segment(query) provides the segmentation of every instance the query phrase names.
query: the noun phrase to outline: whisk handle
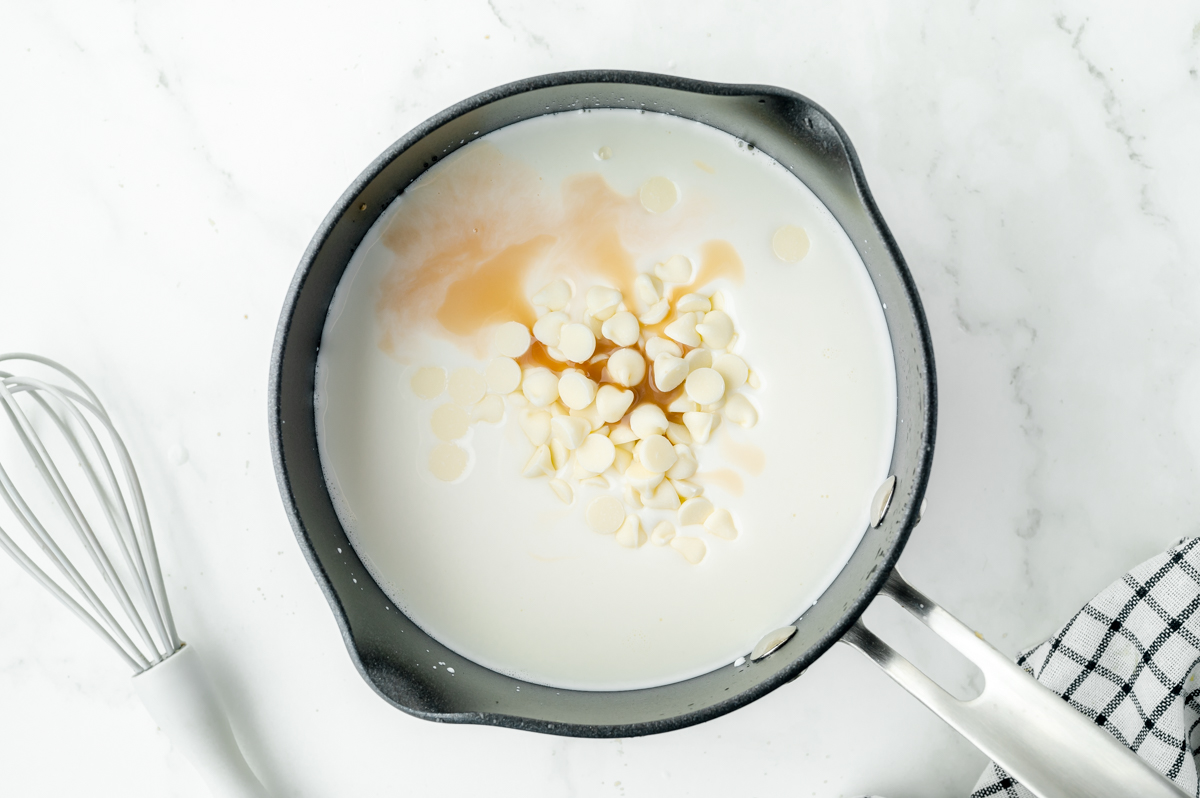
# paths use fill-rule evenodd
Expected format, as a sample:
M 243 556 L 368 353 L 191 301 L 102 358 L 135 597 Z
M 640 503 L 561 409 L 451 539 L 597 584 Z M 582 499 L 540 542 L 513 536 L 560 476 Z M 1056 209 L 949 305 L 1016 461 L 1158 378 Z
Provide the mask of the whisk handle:
M 191 646 L 185 645 L 163 661 L 134 677 L 135 690 L 150 713 L 174 744 L 180 748 L 204 778 L 212 794 L 217 798 L 269 798 L 269 794 L 248 766 L 234 736 L 225 712 L 199 657 Z

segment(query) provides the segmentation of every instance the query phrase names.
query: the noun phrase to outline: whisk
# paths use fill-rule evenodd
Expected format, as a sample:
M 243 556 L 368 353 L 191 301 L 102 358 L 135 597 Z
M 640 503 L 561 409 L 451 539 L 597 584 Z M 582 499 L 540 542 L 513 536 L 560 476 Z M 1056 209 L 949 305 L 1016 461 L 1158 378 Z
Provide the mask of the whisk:
M 214 689 L 194 650 L 180 639 L 170 609 L 144 497 L 129 453 L 98 397 L 77 375 L 53 361 L 31 353 L 0 354 L 0 365 L 12 360 L 39 364 L 55 373 L 57 384 L 33 377 L 16 375 L 0 369 L 0 403 L 14 433 L 3 442 L 15 441 L 12 452 L 0 451 L 0 496 L 25 534 L 23 547 L 0 524 L 0 546 L 29 574 L 83 621 L 133 669 L 135 690 L 162 729 L 203 774 L 214 796 L 241 798 L 266 798 L 267 793 L 244 760 Z M 31 494 L 19 491 L 4 463 L 6 458 L 17 458 L 21 449 L 45 491 L 38 494 L 42 504 L 58 509 L 53 518 L 35 513 Z M 79 465 L 69 480 L 60 469 L 54 455 Z M 63 549 L 70 549 L 81 562 L 76 563 Z

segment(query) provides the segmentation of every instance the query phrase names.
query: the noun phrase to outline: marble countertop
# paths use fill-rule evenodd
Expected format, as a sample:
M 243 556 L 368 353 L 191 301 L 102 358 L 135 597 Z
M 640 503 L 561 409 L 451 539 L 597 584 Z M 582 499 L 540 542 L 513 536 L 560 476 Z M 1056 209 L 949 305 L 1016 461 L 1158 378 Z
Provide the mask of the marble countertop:
M 277 796 L 417 795 L 636 796 L 778 795 L 946 798 L 967 794 L 985 759 L 851 648 L 838 645 L 796 682 L 740 711 L 694 728 L 650 738 L 605 741 L 552 738 L 490 728 L 433 725 L 404 715 L 378 699 L 354 670 L 330 612 L 294 541 L 277 493 L 267 442 L 266 373 L 277 316 L 297 261 L 322 216 L 357 173 L 394 139 L 441 108 L 498 83 L 552 71 L 607 66 L 787 87 L 822 103 L 846 128 L 922 294 L 937 352 L 941 415 L 928 511 L 900 562 L 906 576 L 1009 654 L 1041 640 L 1088 598 L 1127 569 L 1197 529 L 1200 444 L 1200 189 L 1200 9 L 1193 3 L 1161 2 L 1153 14 L 1119 3 L 755 3 L 609 2 L 600 7 L 528 0 L 314 4 L 98 2 L 8 3 L 0 33 L 0 231 L 6 244 L 0 274 L 0 349 L 42 352 L 78 369 L 107 401 L 140 467 L 180 628 L 213 670 L 252 763 Z M 141 708 L 123 665 L 5 558 L 0 562 L 0 791 L 14 795 L 206 796 L 202 781 Z M 950 684 L 967 685 L 970 671 L 939 659 L 944 646 L 890 607 L 872 607 L 868 621 Z

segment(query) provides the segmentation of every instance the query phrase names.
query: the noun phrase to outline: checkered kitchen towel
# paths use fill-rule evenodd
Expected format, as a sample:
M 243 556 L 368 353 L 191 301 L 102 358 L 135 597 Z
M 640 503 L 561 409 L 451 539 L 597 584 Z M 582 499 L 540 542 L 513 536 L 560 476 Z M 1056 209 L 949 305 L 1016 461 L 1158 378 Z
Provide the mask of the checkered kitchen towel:
M 1200 655 L 1200 538 L 1190 538 L 1137 567 L 1099 594 L 1049 640 L 1019 656 L 1016 663 L 1175 782 L 1187 795 L 1199 796 L 1196 758 L 1200 752 L 1200 684 L 1195 675 Z M 1032 793 L 991 762 L 977 784 L 971 798 L 1034 798 Z

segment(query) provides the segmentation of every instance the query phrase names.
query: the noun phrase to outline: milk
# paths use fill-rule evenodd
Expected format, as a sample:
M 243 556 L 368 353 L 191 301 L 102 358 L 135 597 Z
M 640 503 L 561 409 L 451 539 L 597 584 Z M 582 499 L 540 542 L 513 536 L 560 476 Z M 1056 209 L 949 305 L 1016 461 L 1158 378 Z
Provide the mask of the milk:
M 532 682 L 578 690 L 625 690 L 676 682 L 726 665 L 747 652 L 762 635 L 801 616 L 843 567 L 867 528 L 869 501 L 888 472 L 895 430 L 895 372 L 883 313 L 863 263 L 839 225 L 806 186 L 770 158 L 719 130 L 673 116 L 621 110 L 597 110 L 538 117 L 489 134 L 435 165 L 387 209 L 356 251 L 331 304 L 317 365 L 316 418 L 321 459 L 339 517 L 372 576 L 403 611 L 434 638 L 479 664 Z M 622 547 L 584 525 L 585 507 L 606 489 L 582 484 L 567 506 L 540 480 L 519 475 L 532 450 L 510 405 L 501 424 L 474 423 L 460 444 L 468 460 L 460 478 L 442 482 L 430 472 L 431 414 L 448 399 L 421 400 L 409 383 L 422 366 L 483 369 L 492 355 L 489 337 L 501 321 L 536 319 L 527 298 L 558 274 L 582 289 L 600 283 L 627 291 L 631 277 L 678 252 L 700 264 L 705 293 L 721 290 L 739 332 L 735 348 L 762 383 L 752 394 L 760 419 L 751 430 L 723 422 L 708 444 L 696 448 L 699 470 L 694 480 L 715 504 L 730 511 L 740 532 L 735 541 L 708 536 L 705 559 L 694 566 L 669 546 Z M 678 189 L 678 204 L 651 214 L 638 204 L 639 190 L 653 177 L 667 177 Z M 785 263 L 772 249 L 773 236 L 784 228 L 803 228 L 812 246 L 799 263 Z M 647 529 L 670 512 L 640 510 Z

